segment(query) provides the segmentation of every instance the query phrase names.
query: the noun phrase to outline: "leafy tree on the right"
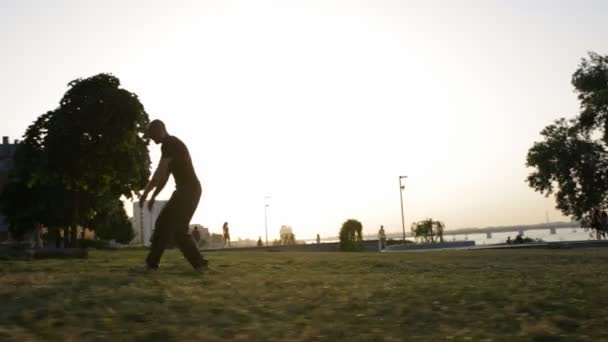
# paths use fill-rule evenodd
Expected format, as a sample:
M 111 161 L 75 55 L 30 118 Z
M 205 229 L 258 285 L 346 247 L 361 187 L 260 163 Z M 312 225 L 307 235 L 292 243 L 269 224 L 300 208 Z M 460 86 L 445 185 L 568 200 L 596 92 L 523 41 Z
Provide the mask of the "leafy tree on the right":
M 543 141 L 535 142 L 528 152 L 526 166 L 535 169 L 527 178 L 528 185 L 545 196 L 556 194 L 557 207 L 562 213 L 584 223 L 588 223 L 590 213 L 594 208 L 603 209 L 608 208 L 608 58 L 595 53 L 589 53 L 588 58 L 583 58 L 579 67 L 572 76 L 572 82 L 581 104 L 581 111 L 579 115 L 569 120 L 562 118 L 541 130 Z
M 420 238 L 423 242 L 427 243 L 444 242 L 443 236 L 445 225 L 443 222 L 430 218 L 422 221 L 412 223 L 411 230 L 416 240 Z

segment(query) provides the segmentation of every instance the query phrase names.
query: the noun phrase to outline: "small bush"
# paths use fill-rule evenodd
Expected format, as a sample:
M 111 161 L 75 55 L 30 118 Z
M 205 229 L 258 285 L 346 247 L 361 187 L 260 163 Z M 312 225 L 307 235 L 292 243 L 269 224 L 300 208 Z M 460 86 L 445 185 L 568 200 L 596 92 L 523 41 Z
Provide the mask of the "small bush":
M 343 223 L 339 236 L 340 236 L 340 251 L 359 251 L 363 250 L 362 241 L 362 224 L 358 220 L 350 219 Z

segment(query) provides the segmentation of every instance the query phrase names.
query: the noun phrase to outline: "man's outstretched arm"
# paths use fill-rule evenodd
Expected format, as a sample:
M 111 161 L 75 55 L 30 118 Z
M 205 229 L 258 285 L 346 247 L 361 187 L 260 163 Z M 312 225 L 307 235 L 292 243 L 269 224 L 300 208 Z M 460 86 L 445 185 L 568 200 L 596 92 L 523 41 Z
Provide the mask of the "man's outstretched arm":
M 140 199 L 140 207 L 143 207 L 143 204 L 151 190 L 155 189 L 148 206 L 150 210 L 154 203 L 156 197 L 163 189 L 166 184 L 169 177 L 169 164 L 172 158 L 162 158 L 159 163 L 151 179 L 147 185 Z

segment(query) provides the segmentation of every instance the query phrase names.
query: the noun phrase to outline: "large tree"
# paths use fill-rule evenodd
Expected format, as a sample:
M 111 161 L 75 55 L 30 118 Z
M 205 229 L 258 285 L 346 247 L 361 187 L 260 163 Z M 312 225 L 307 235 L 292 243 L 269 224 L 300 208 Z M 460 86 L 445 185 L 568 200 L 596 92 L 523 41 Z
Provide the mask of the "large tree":
M 2 200 L 4 210 L 12 223 L 22 230 L 29 228 L 26 223 L 31 220 L 54 226 L 72 227 L 72 237 L 75 238 L 76 226 L 83 226 L 99 215 L 108 199 L 116 200 L 122 196 L 129 198 L 144 187 L 149 175 L 150 162 L 147 149 L 147 141 L 141 137 L 149 120 L 143 106 L 135 94 L 121 88 L 118 78 L 107 74 L 100 74 L 95 76 L 70 82 L 68 90 L 62 98 L 59 107 L 39 117 L 28 129 L 16 153 L 15 164 L 9 184 L 12 190 L 3 193 Z M 25 195 L 30 199 L 31 203 L 24 208 L 15 208 L 10 202 Z M 59 205 L 54 201 L 61 198 Z
M 541 134 L 545 140 L 535 143 L 528 153 L 527 165 L 535 169 L 528 177 L 528 184 L 537 191 L 548 196 L 555 193 L 557 208 L 564 214 L 580 221 L 594 208 L 607 207 L 606 199 L 608 192 L 608 156 L 605 145 L 602 141 L 593 139 L 581 129 L 576 120 L 559 119 L 544 129 Z
M 114 240 L 119 243 L 126 244 L 130 243 L 134 237 L 134 232 L 131 223 L 128 218 L 125 211 L 123 202 L 119 199 L 114 199 L 107 202 L 105 206 L 99 210 L 89 225 L 94 228 L 97 237 L 106 240 Z
M 583 58 L 579 67 L 572 76 L 572 84 L 578 94 L 578 98 L 581 102 L 581 112 L 577 120 L 580 129 L 586 132 L 591 132 L 596 131 L 600 133 L 604 143 L 608 143 L 608 56 L 602 56 L 596 53 L 590 52 L 588 58 Z
M 608 56 L 602 56 L 590 52 L 588 58 L 583 58 L 579 67 L 573 75 L 572 82 L 581 104 L 581 113 L 573 119 L 560 119 L 543 129 L 541 133 L 543 140 L 535 143 L 528 152 L 526 165 L 534 169 L 527 179 L 528 184 L 535 190 L 547 196 L 555 193 L 556 197 L 557 207 L 562 213 L 579 221 L 586 221 L 592 208 L 608 208 Z
M 11 233 L 19 239 L 39 221 L 51 227 L 57 227 L 62 225 L 65 217 L 69 215 L 69 193 L 60 184 L 54 183 L 43 184 L 37 181 L 37 175 L 45 159 L 42 136 L 39 132 L 44 131 L 52 112 L 48 112 L 35 120 L 27 129 L 22 142 L 18 144 L 13 159 L 13 164 L 8 181 L 2 192 L 0 199 L 1 209 L 9 218 Z

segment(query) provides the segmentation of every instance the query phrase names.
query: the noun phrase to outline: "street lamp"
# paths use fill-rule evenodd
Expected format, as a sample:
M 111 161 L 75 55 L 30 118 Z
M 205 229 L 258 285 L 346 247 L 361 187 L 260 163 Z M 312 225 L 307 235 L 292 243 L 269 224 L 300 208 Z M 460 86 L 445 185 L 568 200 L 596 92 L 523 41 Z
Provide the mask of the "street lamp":
M 403 238 L 404 242 L 406 238 L 405 231 L 404 219 L 403 202 L 403 198 L 402 193 L 404 189 L 404 185 L 402 185 L 402 179 L 404 179 L 408 177 L 406 176 L 399 176 L 399 189 L 400 193 L 401 209 L 402 228 L 403 232 Z
M 269 196 L 265 196 L 264 199 L 264 206 L 265 224 L 265 234 L 266 246 L 268 246 L 268 241 L 267 224 L 267 209 L 269 206 L 269 204 L 265 202 L 272 197 Z

